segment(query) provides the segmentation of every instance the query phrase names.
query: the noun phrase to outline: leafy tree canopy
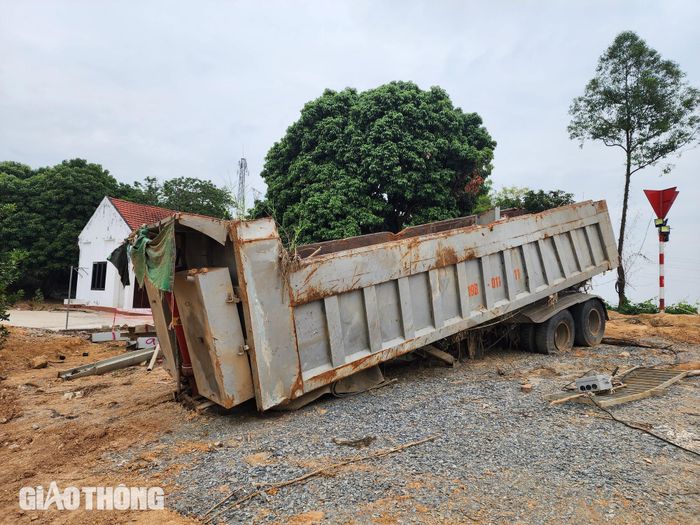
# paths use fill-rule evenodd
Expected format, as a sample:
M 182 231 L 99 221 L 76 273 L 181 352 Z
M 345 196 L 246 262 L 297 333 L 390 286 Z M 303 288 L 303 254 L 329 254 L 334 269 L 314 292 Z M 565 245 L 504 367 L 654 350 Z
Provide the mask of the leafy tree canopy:
M 317 99 L 305 104 L 298 121 L 289 127 L 284 137 L 271 148 L 267 155 L 262 175 L 268 186 L 265 200 L 256 203 L 251 216 L 272 215 L 294 242 L 305 243 L 389 230 L 396 232 L 407 226 L 469 214 L 480 194 L 485 193 L 484 180 L 490 175 L 495 144 L 476 113 L 466 113 L 454 106 L 446 92 L 437 86 L 423 91 L 411 82 L 393 82 L 364 92 L 349 88 L 339 92 L 327 90 Z
M 228 189 L 216 187 L 211 181 L 187 177 L 181 177 L 167 180 L 162 185 L 159 192 L 154 188 L 150 187 L 147 179 L 144 195 L 150 199 L 154 194 L 158 196 L 158 205 L 175 210 L 201 214 L 219 218 L 230 218 L 229 209 L 235 204 Z
M 513 187 L 505 187 L 496 192 L 489 194 L 489 200 L 487 208 L 498 206 L 502 209 L 511 208 L 519 208 L 524 209 L 530 213 L 537 213 L 549 209 L 574 203 L 573 194 L 558 190 L 545 191 L 543 190 L 533 190 L 523 187 L 511 186 Z
M 574 99 L 570 109 L 572 119 L 568 129 L 571 138 L 583 142 L 587 140 L 601 140 L 606 146 L 620 148 L 629 156 L 631 174 L 657 162 L 683 147 L 694 142 L 700 129 L 700 90 L 688 85 L 683 72 L 675 62 L 663 59 L 657 51 L 651 48 L 635 32 L 627 31 L 618 35 L 612 44 L 600 58 L 594 78 L 587 84 L 584 95 Z

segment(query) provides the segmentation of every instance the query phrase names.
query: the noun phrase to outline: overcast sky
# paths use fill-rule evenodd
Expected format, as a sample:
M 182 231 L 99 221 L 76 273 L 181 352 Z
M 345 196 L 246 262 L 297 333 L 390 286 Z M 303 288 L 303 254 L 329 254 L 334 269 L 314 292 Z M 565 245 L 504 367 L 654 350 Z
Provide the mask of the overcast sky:
M 188 176 L 207 178 L 220 185 L 235 181 L 237 160 L 244 151 L 251 171 L 250 191 L 264 192 L 265 186 L 259 175 L 266 151 L 298 117 L 302 105 L 328 88 L 339 90 L 349 86 L 364 90 L 392 80 L 412 80 L 424 89 L 436 84 L 446 89 L 457 107 L 479 113 L 497 144 L 492 177 L 496 187 L 516 185 L 573 192 L 577 199 L 607 199 L 615 222 L 619 221 L 623 180 L 623 154 L 590 142 L 582 149 L 567 136 L 568 106 L 593 75 L 597 59 L 620 31 L 635 30 L 666 58 L 677 60 L 693 85 L 700 86 L 700 1 L 473 2 L 427 1 L 323 2 L 181 2 L 161 1 L 105 2 L 0 0 L 0 160 L 20 161 L 36 167 L 79 156 L 101 164 L 121 181 Z M 661 167 L 650 167 L 635 175 L 632 186 L 630 248 L 648 256 L 633 268 L 631 296 L 636 301 L 657 296 L 657 245 L 651 210 L 641 191 L 678 185 L 680 195 L 669 217 L 673 232 L 667 248 L 667 300 L 700 300 L 700 239 L 698 213 L 700 198 L 700 147 L 672 160 L 676 167 L 672 174 L 660 177 Z M 612 272 L 600 278 L 596 290 L 612 299 Z

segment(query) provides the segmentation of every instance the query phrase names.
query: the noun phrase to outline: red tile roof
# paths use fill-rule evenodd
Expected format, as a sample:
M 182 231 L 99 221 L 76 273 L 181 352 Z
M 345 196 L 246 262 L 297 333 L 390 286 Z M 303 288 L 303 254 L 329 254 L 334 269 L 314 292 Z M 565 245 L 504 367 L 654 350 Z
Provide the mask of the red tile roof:
M 124 200 L 111 197 L 107 197 L 114 206 L 130 228 L 133 230 L 138 228 L 144 224 L 154 223 L 171 216 L 178 212 L 155 206 L 139 204 Z

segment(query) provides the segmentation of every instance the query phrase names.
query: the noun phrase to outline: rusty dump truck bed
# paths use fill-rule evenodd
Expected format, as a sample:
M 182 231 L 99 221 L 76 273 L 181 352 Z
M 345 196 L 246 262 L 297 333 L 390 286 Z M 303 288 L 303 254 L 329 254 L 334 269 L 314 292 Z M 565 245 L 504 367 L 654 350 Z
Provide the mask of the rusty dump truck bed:
M 217 221 L 185 214 L 174 217 L 178 257 L 173 290 L 180 317 L 173 322 L 173 300 L 146 281 L 159 339 L 171 374 L 181 374 L 182 353 L 177 349 L 179 325 L 188 350 L 192 374 L 200 394 L 227 408 L 254 398 L 260 411 L 279 406 L 369 367 L 513 312 L 585 281 L 618 265 L 618 258 L 612 228 L 605 201 L 587 201 L 538 213 L 505 218 L 482 225 L 473 217 L 411 228 L 399 234 L 377 234 L 299 248 L 295 255 L 284 250 L 275 222 L 269 218 L 250 221 Z

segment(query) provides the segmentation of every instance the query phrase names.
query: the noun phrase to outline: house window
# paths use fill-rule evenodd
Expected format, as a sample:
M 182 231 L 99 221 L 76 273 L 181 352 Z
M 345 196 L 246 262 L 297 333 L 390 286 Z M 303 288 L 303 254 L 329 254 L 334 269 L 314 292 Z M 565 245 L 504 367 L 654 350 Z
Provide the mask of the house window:
M 91 290 L 103 290 L 105 289 L 107 262 L 97 262 L 93 263 L 92 267 Z

